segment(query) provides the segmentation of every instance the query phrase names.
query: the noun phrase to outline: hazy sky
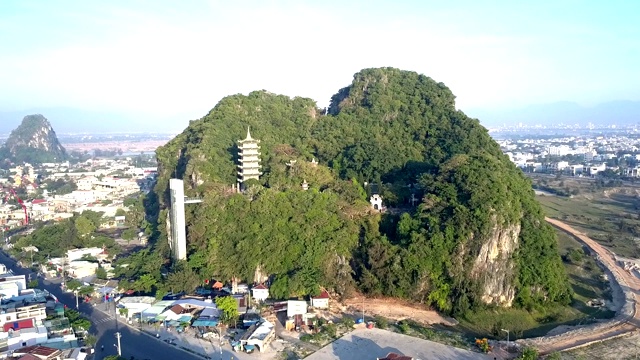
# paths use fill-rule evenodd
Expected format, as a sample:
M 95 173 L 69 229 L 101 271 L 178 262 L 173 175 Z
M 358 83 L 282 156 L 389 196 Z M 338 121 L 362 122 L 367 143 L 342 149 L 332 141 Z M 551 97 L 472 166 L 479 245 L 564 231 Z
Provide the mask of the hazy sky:
M 0 0 L 0 112 L 43 107 L 64 107 L 135 114 L 164 119 L 169 130 L 184 129 L 189 119 L 200 118 L 224 96 L 263 89 L 292 96 L 312 97 L 323 107 L 338 89 L 349 84 L 353 74 L 362 68 L 388 66 L 420 72 L 448 85 L 456 95 L 458 107 L 468 112 L 566 100 L 588 105 L 615 99 L 640 100 L 640 1 L 473 1 L 195 1 L 56 1 Z

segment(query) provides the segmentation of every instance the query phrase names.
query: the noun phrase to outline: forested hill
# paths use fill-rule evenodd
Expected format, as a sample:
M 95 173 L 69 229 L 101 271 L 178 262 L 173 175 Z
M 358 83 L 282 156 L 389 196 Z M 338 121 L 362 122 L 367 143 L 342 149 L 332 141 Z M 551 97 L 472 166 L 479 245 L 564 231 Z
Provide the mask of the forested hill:
M 47 119 L 42 114 L 26 115 L 19 126 L 13 130 L 5 143 L 0 149 L 0 159 L 8 159 L 18 163 L 23 162 L 36 163 L 62 161 L 66 160 L 68 156 L 65 149 L 60 143 L 55 132 Z
M 313 100 L 276 95 L 263 90 L 224 98 L 204 118 L 195 121 L 181 134 L 157 151 L 161 171 L 156 189 L 161 209 L 168 204 L 168 179 L 175 176 L 185 179 L 187 194 L 204 198 L 203 204 L 187 207 L 189 264 L 177 264 L 176 271 L 194 271 L 202 278 L 213 276 L 225 281 L 235 277 L 251 282 L 272 278 L 271 295 L 280 298 L 318 293 L 320 285 L 347 296 L 353 289 L 423 301 L 444 311 L 458 313 L 486 304 L 528 306 L 552 302 L 568 303 L 572 296 L 556 247 L 554 233 L 545 222 L 528 181 L 505 156 L 478 121 L 455 109 L 454 95 L 445 85 L 420 74 L 391 68 L 365 69 L 355 75 L 351 85 L 338 91 L 326 112 L 318 108 Z M 237 141 L 244 138 L 250 125 L 252 137 L 261 140 L 263 173 L 259 181 L 251 181 L 242 195 L 230 190 L 236 179 Z M 371 210 L 368 197 L 378 190 L 392 211 L 381 214 Z M 162 235 L 157 248 L 167 254 L 166 235 Z M 304 191 L 300 185 L 306 180 L 311 189 Z M 165 226 L 166 210 L 158 221 Z

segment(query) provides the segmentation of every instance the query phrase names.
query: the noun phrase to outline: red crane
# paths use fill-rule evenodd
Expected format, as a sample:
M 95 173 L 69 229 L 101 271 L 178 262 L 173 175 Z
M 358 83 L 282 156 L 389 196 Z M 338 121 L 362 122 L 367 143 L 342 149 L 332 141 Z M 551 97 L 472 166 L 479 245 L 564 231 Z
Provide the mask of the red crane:
M 7 188 L 18 202 L 22 208 L 24 212 L 25 218 L 24 225 L 28 225 L 29 221 L 29 219 L 26 205 L 23 202 L 20 198 L 16 193 L 13 188 L 9 187 Z

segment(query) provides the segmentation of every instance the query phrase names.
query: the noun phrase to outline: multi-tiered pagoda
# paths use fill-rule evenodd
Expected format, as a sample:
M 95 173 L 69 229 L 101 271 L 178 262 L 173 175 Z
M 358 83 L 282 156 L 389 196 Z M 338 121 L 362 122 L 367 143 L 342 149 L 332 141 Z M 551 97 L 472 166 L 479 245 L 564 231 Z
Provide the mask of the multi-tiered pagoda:
M 260 161 L 260 145 L 259 147 L 260 140 L 253 139 L 250 134 L 250 131 L 248 127 L 246 139 L 238 141 L 239 152 L 238 179 L 239 185 L 250 179 L 258 180 L 261 174 L 262 176 Z

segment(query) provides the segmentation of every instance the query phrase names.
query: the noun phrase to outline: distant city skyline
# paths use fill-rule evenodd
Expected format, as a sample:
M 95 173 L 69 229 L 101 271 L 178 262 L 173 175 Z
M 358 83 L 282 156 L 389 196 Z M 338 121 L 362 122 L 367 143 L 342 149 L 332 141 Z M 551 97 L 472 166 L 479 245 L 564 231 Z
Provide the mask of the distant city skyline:
M 617 100 L 640 101 L 640 26 L 640 4 L 626 1 L 595 2 L 547 1 L 516 3 L 507 1 L 477 2 L 471 0 L 450 2 L 422 1 L 383 2 L 379 1 L 282 1 L 233 3 L 221 1 L 196 1 L 181 3 L 160 0 L 131 2 L 41 1 L 0 1 L 0 110 L 1 126 L 15 128 L 24 115 L 37 111 L 49 118 L 57 131 L 107 131 L 121 126 L 132 131 L 157 130 L 174 133 L 185 128 L 189 121 L 204 116 L 223 96 L 263 89 L 280 94 L 313 98 L 321 108 L 327 106 L 332 95 L 351 82 L 353 74 L 363 68 L 389 66 L 419 72 L 447 85 L 457 97 L 457 107 L 484 124 L 511 119 L 510 111 L 569 101 L 587 108 Z M 632 105 L 632 112 L 619 115 L 633 118 L 636 114 Z

